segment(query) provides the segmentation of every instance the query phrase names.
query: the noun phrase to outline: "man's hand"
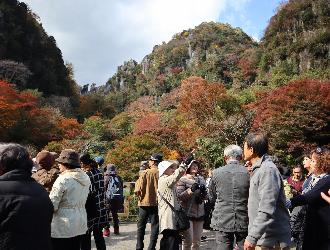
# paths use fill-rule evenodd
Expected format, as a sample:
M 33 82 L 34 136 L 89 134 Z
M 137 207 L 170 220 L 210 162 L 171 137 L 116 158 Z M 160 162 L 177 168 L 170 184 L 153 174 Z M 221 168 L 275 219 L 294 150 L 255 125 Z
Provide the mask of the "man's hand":
M 256 245 L 255 245 L 251 243 L 247 240 L 245 240 L 244 245 L 244 250 L 254 250 Z

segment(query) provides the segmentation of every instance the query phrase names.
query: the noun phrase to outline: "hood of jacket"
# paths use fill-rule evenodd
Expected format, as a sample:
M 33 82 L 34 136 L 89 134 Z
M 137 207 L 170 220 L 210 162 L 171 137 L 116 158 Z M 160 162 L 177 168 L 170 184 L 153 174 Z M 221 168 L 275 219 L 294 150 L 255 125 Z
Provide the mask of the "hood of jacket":
M 66 177 L 70 177 L 77 181 L 79 183 L 83 186 L 87 186 L 90 185 L 90 179 L 88 175 L 81 169 L 79 168 L 75 168 L 75 169 L 66 170 L 60 174 L 63 175 Z

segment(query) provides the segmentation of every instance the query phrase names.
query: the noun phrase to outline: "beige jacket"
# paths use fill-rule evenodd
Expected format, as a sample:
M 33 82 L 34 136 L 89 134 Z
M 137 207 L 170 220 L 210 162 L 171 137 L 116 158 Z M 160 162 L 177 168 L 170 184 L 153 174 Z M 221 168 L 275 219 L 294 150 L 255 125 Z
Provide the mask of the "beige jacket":
M 157 201 L 157 192 L 158 186 L 159 172 L 157 168 L 150 168 L 141 173 L 135 185 L 135 189 L 134 191 L 138 198 L 138 206 L 157 206 L 158 202 Z
M 163 174 L 159 179 L 158 186 L 158 190 L 162 195 L 174 208 L 179 210 L 180 206 L 177 195 L 176 184 L 185 172 L 188 166 L 182 164 L 177 168 L 173 174 L 169 176 Z M 176 230 L 174 217 L 174 213 L 169 205 L 158 195 L 158 201 L 159 199 L 158 208 L 160 234 L 163 230 L 168 229 Z
M 87 216 L 85 208 L 85 205 L 91 183 L 89 177 L 81 169 L 78 168 L 62 172 L 56 180 L 50 193 L 50 198 L 54 207 L 54 212 L 51 227 L 51 237 L 56 238 L 69 238 L 85 234 L 87 230 Z

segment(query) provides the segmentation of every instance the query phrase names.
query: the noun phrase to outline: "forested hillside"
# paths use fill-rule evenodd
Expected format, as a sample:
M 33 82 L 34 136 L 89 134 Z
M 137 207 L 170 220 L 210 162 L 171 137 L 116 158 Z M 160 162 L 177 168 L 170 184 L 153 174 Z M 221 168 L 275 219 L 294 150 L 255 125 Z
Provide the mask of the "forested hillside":
M 25 54 L 34 56 L 43 44 L 52 52 L 46 57 L 29 57 L 17 52 L 16 57 L 3 56 L 4 50 L 0 50 L 1 59 L 11 60 L 2 63 L 16 64 L 16 70 L 27 75 L 26 85 L 16 83 L 26 78 L 2 77 L 0 93 L 0 140 L 5 141 L 16 141 L 30 146 L 31 150 L 45 148 L 56 151 L 66 148 L 73 148 L 81 152 L 86 151 L 94 155 L 103 154 L 108 162 L 115 163 L 126 180 L 133 180 L 137 177 L 139 161 L 144 160 L 153 152 L 160 151 L 169 159 L 176 159 L 193 147 L 197 148 L 197 155 L 205 167 L 216 167 L 223 163 L 222 151 L 225 146 L 232 143 L 241 145 L 248 131 L 260 130 L 270 134 L 271 153 L 278 156 L 283 164 L 292 165 L 299 163 L 303 153 L 318 145 L 330 145 L 330 40 L 329 5 L 327 0 L 300 1 L 291 0 L 279 6 L 276 14 L 271 19 L 262 39 L 258 44 L 239 28 L 232 27 L 228 24 L 210 22 L 201 24 L 194 28 L 175 34 L 169 42 L 154 46 L 153 50 L 140 63 L 132 60 L 123 63 L 104 86 L 84 86 L 81 96 L 69 94 L 72 89 L 72 70 L 65 67 L 55 41 L 48 43 L 50 39 L 32 13 L 23 3 L 7 0 L 0 3 L 0 20 L 4 20 L 4 13 L 11 23 L 27 23 L 19 29 L 6 29 L 6 36 L 0 36 L 8 45 L 0 44 L 7 51 L 17 51 L 26 42 Z M 41 68 L 44 81 L 29 81 L 38 75 L 34 64 L 42 61 L 49 69 Z M 55 93 L 59 95 L 68 95 L 79 101 L 75 106 L 64 97 L 46 97 Z M 28 23 L 38 30 L 40 39 L 36 39 L 37 35 L 27 35 Z M 58 92 L 48 89 L 49 82 L 54 82 L 51 88 L 57 88 Z M 15 46 L 8 43 L 9 38 L 13 39 Z M 65 86 L 71 86 L 67 91 Z M 63 76 L 62 80 L 55 84 Z
M 37 89 L 46 96 L 54 95 L 63 96 L 72 96 L 76 90 L 75 84 L 70 76 L 70 69 L 65 66 L 62 57 L 61 51 L 57 46 L 54 37 L 47 35 L 42 26 L 38 21 L 38 16 L 32 12 L 24 2 L 20 2 L 16 0 L 0 0 L 0 74 L 2 78 L 16 84 L 17 88 L 21 90 L 26 88 L 33 89 Z

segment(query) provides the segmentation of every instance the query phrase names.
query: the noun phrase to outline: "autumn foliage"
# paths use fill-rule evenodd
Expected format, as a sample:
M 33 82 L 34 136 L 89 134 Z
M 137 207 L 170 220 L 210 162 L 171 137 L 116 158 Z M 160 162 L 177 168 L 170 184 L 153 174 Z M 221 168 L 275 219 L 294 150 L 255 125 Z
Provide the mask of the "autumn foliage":
M 29 92 L 20 92 L 14 89 L 9 83 L 0 80 L 0 129 L 1 141 L 17 141 L 25 143 L 30 143 L 37 146 L 43 146 L 50 141 L 54 140 L 69 139 L 81 134 L 80 126 L 76 119 L 69 119 L 64 117 L 55 109 L 47 107 L 39 107 L 38 98 Z
M 305 148 L 309 148 L 316 144 L 320 145 L 328 143 L 330 140 L 329 130 L 330 116 L 330 82 L 324 81 L 306 80 L 292 82 L 285 86 L 279 88 L 267 93 L 258 101 L 247 106 L 257 111 L 253 123 L 253 129 L 261 129 L 269 132 L 272 138 L 272 145 L 274 149 L 280 150 L 288 150 L 288 152 L 301 152 Z

